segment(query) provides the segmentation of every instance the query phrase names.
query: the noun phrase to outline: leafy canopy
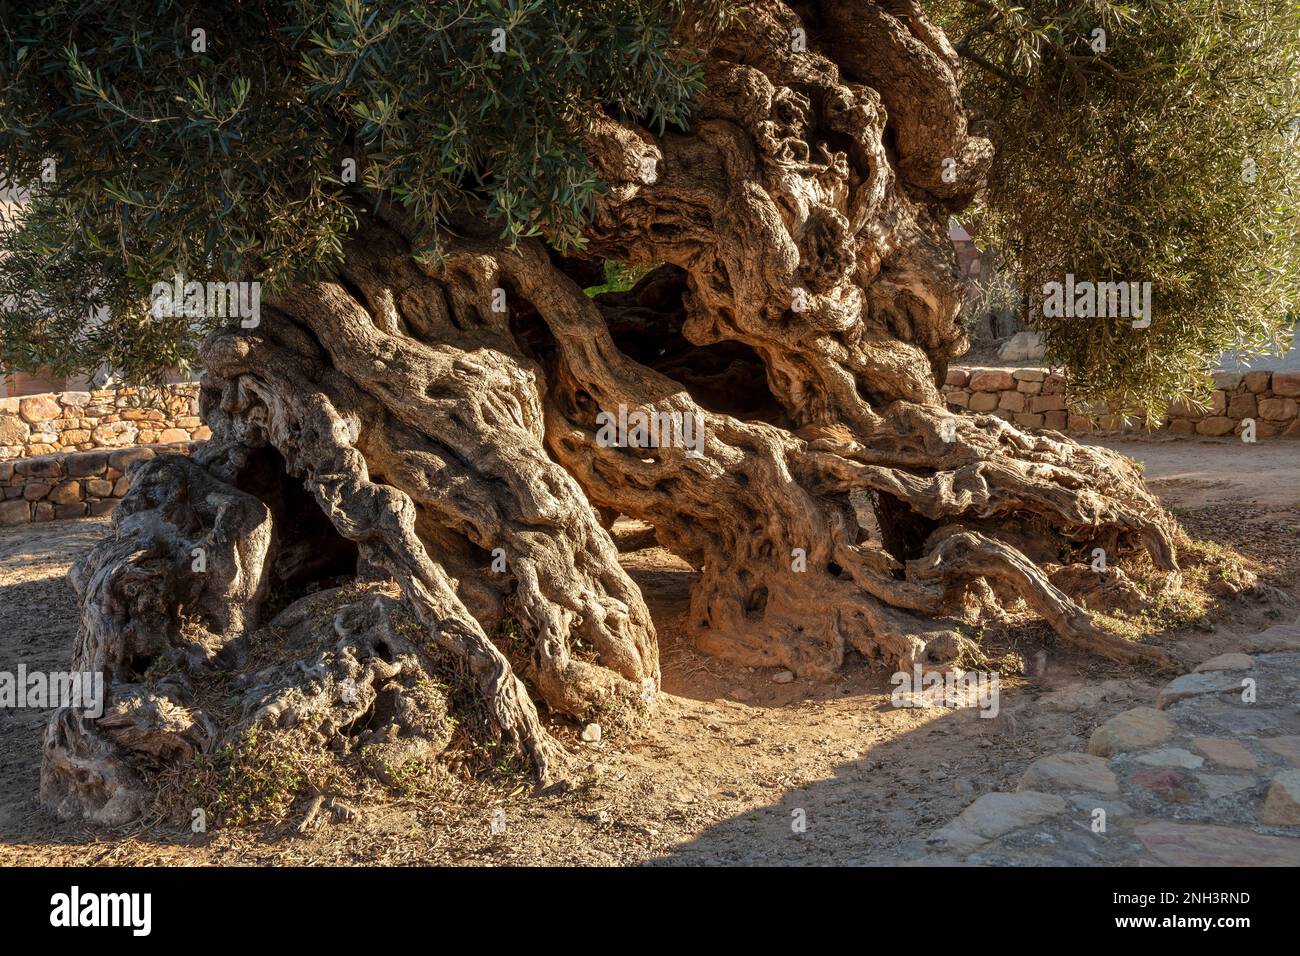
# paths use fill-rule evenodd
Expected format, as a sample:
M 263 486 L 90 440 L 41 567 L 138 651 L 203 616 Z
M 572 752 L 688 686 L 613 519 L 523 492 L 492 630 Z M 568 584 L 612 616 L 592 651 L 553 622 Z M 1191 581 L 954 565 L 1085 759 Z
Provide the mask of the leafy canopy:
M 107 364 L 134 380 L 190 362 L 202 322 L 148 316 L 145 298 L 152 283 L 168 279 L 256 278 L 272 286 L 336 262 L 359 203 L 399 203 L 432 241 L 451 210 L 472 203 L 514 237 L 541 233 L 560 246 L 580 241 L 581 224 L 601 186 L 581 147 L 580 135 L 596 106 L 649 123 L 684 125 L 701 73 L 680 25 L 710 28 L 730 16 L 731 0 L 270 0 L 199 3 L 168 0 L 0 0 L 0 168 L 12 183 L 34 186 L 19 227 L 0 231 L 0 366 L 88 371 Z M 1157 413 L 1163 400 L 1204 384 L 1206 368 L 1226 349 L 1263 350 L 1281 335 L 1300 295 L 1300 159 L 1300 7 L 1292 0 L 926 0 L 967 61 L 964 96 L 990 120 L 998 151 L 989 187 L 969 216 L 982 240 L 996 245 L 1027 292 L 1054 361 L 1070 368 L 1077 392 L 1137 412 Z M 1041 287 L 1068 274 L 1096 281 L 1152 282 L 1155 305 L 1150 329 L 1119 320 L 1044 318 Z M 343 181 L 346 159 L 356 160 L 356 183 Z
M 581 148 L 580 135 L 597 107 L 650 124 L 683 124 L 702 71 L 674 28 L 686 21 L 708 29 L 724 16 L 720 4 L 665 0 L 224 0 L 0 0 L 0 167 L 10 184 L 32 187 L 18 227 L 0 232 L 0 367 L 46 366 L 67 373 L 109 365 L 132 379 L 191 362 L 198 329 L 191 318 L 155 319 L 146 310 L 147 291 L 157 281 L 256 278 L 272 288 L 337 261 L 358 204 L 398 203 L 432 243 L 450 211 L 472 202 L 512 238 L 542 233 L 561 247 L 579 240 L 580 225 L 602 187 Z M 355 160 L 355 184 L 346 180 L 344 160 Z
M 990 120 L 997 151 L 989 187 L 968 217 L 983 243 L 996 245 L 1029 297 L 1029 320 L 1045 332 L 1050 359 L 1069 368 L 1076 394 L 1127 412 L 1158 414 L 1165 400 L 1206 387 L 1206 371 L 1220 354 L 1235 347 L 1260 353 L 1288 336 L 1287 324 L 1300 310 L 1300 7 L 1294 0 L 1018 0 L 933 0 L 932 8 L 965 62 L 965 100 Z M 1078 280 L 1152 282 L 1152 326 L 1137 330 L 1125 319 L 1044 318 L 1042 286 L 1069 273 Z

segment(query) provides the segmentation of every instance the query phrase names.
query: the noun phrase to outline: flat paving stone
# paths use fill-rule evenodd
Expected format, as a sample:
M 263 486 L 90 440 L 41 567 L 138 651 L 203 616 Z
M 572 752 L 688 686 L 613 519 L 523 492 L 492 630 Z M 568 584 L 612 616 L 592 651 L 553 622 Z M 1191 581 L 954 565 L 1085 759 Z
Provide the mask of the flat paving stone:
M 1261 745 L 1281 757 L 1294 767 L 1300 767 L 1300 736 L 1290 735 L 1285 735 L 1276 737 L 1260 738 Z
M 1220 774 L 1200 773 L 1195 775 L 1198 782 L 1205 789 L 1208 799 L 1215 800 L 1241 792 L 1255 786 L 1259 781 L 1257 777 L 1243 774 Z
M 1256 653 L 1300 651 L 1300 625 L 1276 625 L 1245 640 L 1243 650 Z
M 1031 826 L 1055 815 L 1065 812 L 1067 808 L 1065 800 L 1059 795 L 1028 791 L 1013 793 L 988 793 L 981 796 L 946 826 L 932 834 L 926 841 L 945 849 L 956 850 L 970 850 L 1019 828 Z
M 1300 866 L 1300 839 L 1259 834 L 1241 828 L 1159 821 L 1138 826 L 1134 831 L 1147 850 L 1160 862 L 1173 866 Z
M 1231 769 L 1255 769 L 1258 765 L 1257 759 L 1245 746 L 1236 740 L 1214 737 L 1197 737 L 1192 740 L 1192 748 L 1215 765 Z
M 1174 767 L 1186 769 L 1197 769 L 1204 765 L 1204 758 L 1181 748 L 1162 748 L 1137 755 L 1136 760 L 1140 763 L 1151 766 L 1162 767 Z
M 1195 668 L 1196 672 L 1226 671 L 1233 670 L 1249 670 L 1254 664 L 1254 659 L 1251 655 L 1243 653 L 1227 653 L 1206 661 Z
M 1190 699 L 1176 704 L 1168 713 L 1175 716 L 1183 729 L 1201 736 L 1221 736 L 1240 738 L 1245 736 L 1276 737 L 1294 726 L 1279 709 L 1242 705 L 1236 697 L 1219 696 Z
M 1264 823 L 1275 826 L 1300 826 L 1300 770 L 1284 770 L 1274 777 L 1260 812 L 1260 818 Z
M 1231 692 L 1241 692 L 1243 688 L 1242 677 L 1238 672 L 1218 671 L 1187 674 L 1174 680 L 1161 690 L 1157 699 L 1157 708 L 1162 711 L 1179 701 L 1208 694 L 1219 694 Z
M 1063 753 L 1046 756 L 1034 761 L 1024 772 L 1018 789 L 1022 791 L 1081 791 L 1105 794 L 1118 794 L 1119 786 L 1115 776 L 1104 758 L 1082 753 Z
M 1108 757 L 1120 753 L 1147 750 L 1168 740 L 1175 732 L 1175 725 L 1169 717 L 1152 708 L 1144 707 L 1122 712 L 1099 726 L 1090 737 L 1088 749 L 1090 754 L 1101 757 Z

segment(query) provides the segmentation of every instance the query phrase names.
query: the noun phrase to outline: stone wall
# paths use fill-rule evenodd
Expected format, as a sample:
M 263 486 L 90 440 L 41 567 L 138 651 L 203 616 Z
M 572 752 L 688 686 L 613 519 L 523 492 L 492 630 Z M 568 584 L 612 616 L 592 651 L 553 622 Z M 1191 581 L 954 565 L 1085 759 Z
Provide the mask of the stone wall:
M 190 383 L 149 390 L 126 388 L 76 392 L 70 391 L 0 399 L 0 461 L 32 458 L 69 452 L 204 440 L 211 434 L 198 418 L 198 384 Z
M 1069 427 L 1080 429 L 1087 427 L 1084 419 L 1072 423 L 1067 408 L 1065 391 L 1066 381 L 1062 374 L 1039 368 L 1005 369 L 971 368 L 950 368 L 943 390 L 949 406 L 996 415 L 1023 427 L 1046 428 L 1064 432 Z
M 1073 411 L 1067 405 L 1067 381 L 1063 374 L 1040 368 L 953 368 L 949 369 L 943 391 L 949 407 L 996 415 L 1023 427 L 1052 429 L 1065 432 L 1114 431 L 1146 431 L 1140 428 L 1127 428 L 1118 416 L 1090 413 L 1086 403 L 1077 403 Z M 1256 439 L 1300 436 L 1300 371 L 1261 371 L 1213 373 L 1215 387 L 1209 408 L 1198 408 L 1183 399 L 1173 403 L 1159 431 L 1178 435 L 1216 437 L 1241 434 L 1247 421 L 1254 421 Z
M 1300 437 L 1300 371 L 1261 371 L 1243 372 L 1220 371 L 1214 374 L 1215 389 L 1211 397 L 1211 407 L 1207 410 L 1197 409 L 1181 401 L 1172 404 L 1166 426 L 1173 434 L 1219 436 L 1241 433 L 1244 421 L 1250 419 L 1255 421 L 1256 438 L 1280 437 L 1293 438 Z
M 189 442 L 163 446 L 146 446 L 0 461 L 0 526 L 12 526 L 44 521 L 108 514 L 129 490 L 128 466 L 133 462 L 168 453 L 188 454 L 193 447 Z

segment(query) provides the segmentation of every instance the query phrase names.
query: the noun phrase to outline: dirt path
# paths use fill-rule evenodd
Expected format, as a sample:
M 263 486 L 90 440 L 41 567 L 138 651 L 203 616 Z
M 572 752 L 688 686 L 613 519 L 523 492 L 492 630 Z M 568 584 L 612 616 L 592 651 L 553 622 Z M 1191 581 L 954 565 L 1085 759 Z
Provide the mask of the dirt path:
M 645 593 L 660 634 L 665 695 L 655 718 L 639 737 L 582 745 L 571 727 L 557 732 L 589 762 L 595 781 L 563 796 L 537 798 L 474 786 L 443 801 L 400 800 L 375 794 L 352 822 L 324 825 L 300 838 L 286 828 L 224 831 L 197 835 L 144 824 L 124 833 L 61 824 L 35 804 L 43 711 L 0 711 L 0 863 L 424 863 L 428 864 L 871 863 L 916 859 L 918 839 L 990 790 L 1012 790 L 1029 762 L 1042 754 L 1083 749 L 1096 723 L 1150 699 L 1158 684 L 1065 651 L 1042 628 L 990 635 L 989 643 L 1030 656 L 1045 649 L 1046 673 L 1003 687 L 998 717 L 982 719 L 976 710 L 895 709 L 889 671 L 853 660 L 835 683 L 774 682 L 774 671 L 735 670 L 693 651 L 680 632 L 692 574 L 680 562 L 656 548 L 626 556 L 625 562 Z M 1111 442 L 1147 465 L 1148 478 L 1194 534 L 1237 547 L 1269 565 L 1269 582 L 1294 594 L 1297 577 L 1296 531 L 1300 529 L 1300 443 Z M 98 520 L 0 530 L 0 664 L 63 665 L 76 629 L 75 606 L 62 576 L 71 556 L 104 533 Z M 1251 633 L 1279 620 L 1283 612 L 1252 600 L 1219 607 L 1215 629 L 1179 634 L 1173 648 L 1189 661 L 1218 653 L 1233 634 Z M 489 823 L 497 807 L 506 809 L 506 834 L 491 834 Z
M 1242 502 L 1266 509 L 1293 511 L 1300 506 L 1300 441 L 1269 441 L 1245 443 L 1235 439 L 1209 439 L 1194 441 L 1176 438 L 1154 440 L 1108 440 L 1097 443 L 1135 458 L 1144 464 L 1149 485 L 1168 505 L 1185 510 L 1220 504 Z

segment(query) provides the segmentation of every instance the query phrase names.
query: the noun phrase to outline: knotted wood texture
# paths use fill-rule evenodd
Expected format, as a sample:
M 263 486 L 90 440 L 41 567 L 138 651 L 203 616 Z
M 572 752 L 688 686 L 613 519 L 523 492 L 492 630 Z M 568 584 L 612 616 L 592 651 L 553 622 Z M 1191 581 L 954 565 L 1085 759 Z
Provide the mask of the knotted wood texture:
M 701 648 L 742 665 L 782 666 L 816 678 L 834 673 L 849 649 L 898 667 L 950 661 L 960 651 L 959 623 L 1021 599 L 1071 643 L 1116 660 L 1165 664 L 1165 654 L 1104 632 L 1050 578 L 1102 546 L 1113 566 L 1140 549 L 1175 588 L 1174 526 L 1128 458 L 1051 433 L 1029 435 L 992 416 L 950 416 L 936 387 L 965 342 L 954 320 L 962 294 L 946 224 L 983 183 L 992 150 L 966 127 L 952 48 L 912 2 L 755 2 L 734 28 L 707 40 L 706 81 L 689 129 L 657 133 L 609 116 L 587 132 L 588 154 L 610 188 L 594 213 L 583 258 L 564 258 L 535 239 L 510 247 L 473 214 L 459 215 L 436 260 L 411 257 L 416 241 L 397 214 L 366 215 L 333 276 L 301 283 L 265 307 L 258 328 L 220 330 L 203 343 L 202 413 L 214 436 L 188 463 L 165 458 L 140 465 L 111 535 L 72 574 L 85 611 L 75 664 L 110 674 L 109 719 L 58 712 L 48 730 L 42 792 L 61 813 L 126 821 L 148 805 L 150 774 L 258 726 L 299 732 L 343 755 L 383 745 L 392 759 L 434 759 L 445 745 L 446 695 L 427 693 L 452 669 L 473 683 L 491 728 L 528 759 L 543 782 L 563 777 L 566 759 L 537 710 L 616 727 L 643 714 L 660 684 L 654 628 L 639 590 L 620 566 L 606 524 L 619 513 L 650 523 L 660 544 L 698 569 L 687 625 Z M 621 410 L 702 423 L 701 442 L 627 448 L 599 440 L 602 414 Z M 589 298 L 582 290 L 604 258 L 659 266 L 629 292 Z M 210 714 L 194 686 L 224 673 L 240 706 Z M 266 661 L 265 633 L 278 634 L 280 657 Z M 207 551 L 207 572 L 190 570 L 194 547 Z

